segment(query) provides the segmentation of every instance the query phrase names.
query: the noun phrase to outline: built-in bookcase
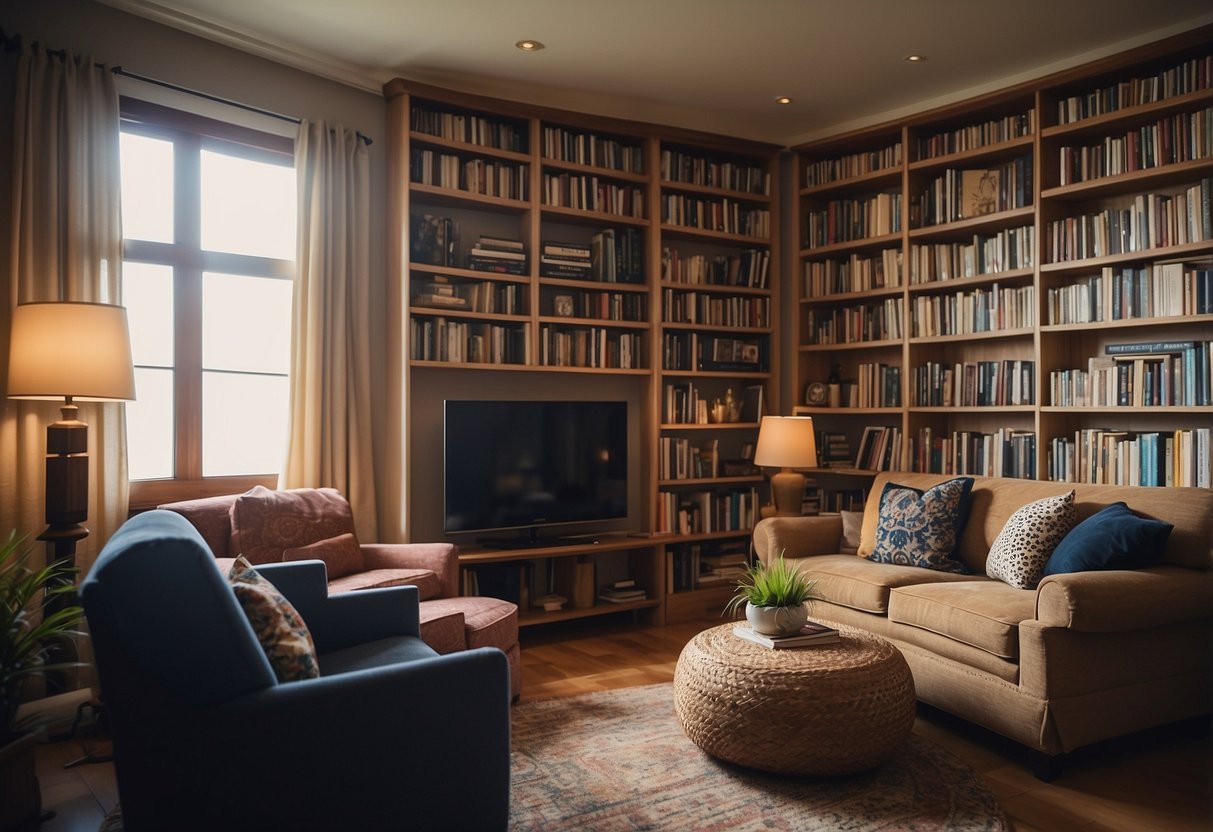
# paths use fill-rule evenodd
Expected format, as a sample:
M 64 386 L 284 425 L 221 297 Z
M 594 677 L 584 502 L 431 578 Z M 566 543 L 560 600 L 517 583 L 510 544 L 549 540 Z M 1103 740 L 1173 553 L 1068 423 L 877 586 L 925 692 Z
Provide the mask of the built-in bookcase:
M 1210 225 L 1210 185 L 1213 169 L 1213 29 L 1205 28 L 1047 78 L 891 123 L 795 148 L 799 233 L 797 352 L 798 411 L 812 414 L 826 432 L 847 437 L 852 451 L 876 428 L 888 429 L 897 447 L 881 464 L 898 469 L 1093 482 L 1208 485 L 1213 399 L 1208 343 L 1213 339 L 1213 242 Z M 838 406 L 803 397 L 833 380 L 840 386 Z

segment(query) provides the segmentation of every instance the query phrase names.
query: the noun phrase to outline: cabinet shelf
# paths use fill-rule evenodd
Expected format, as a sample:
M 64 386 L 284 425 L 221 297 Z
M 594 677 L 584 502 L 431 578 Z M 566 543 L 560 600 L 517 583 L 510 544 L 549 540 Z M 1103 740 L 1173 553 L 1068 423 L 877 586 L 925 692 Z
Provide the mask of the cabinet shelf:
M 1213 173 L 1213 159 L 1201 158 L 1086 180 L 1066 185 L 1051 187 L 1041 191 L 1041 201 L 1086 201 L 1113 195 L 1134 193 L 1144 190 L 1181 183 L 1207 176 Z
M 969 287 L 990 285 L 995 283 L 1022 284 L 1030 283 L 1035 273 L 1032 269 L 1015 269 L 1000 272 L 962 277 L 944 281 L 931 281 L 923 283 L 911 284 L 908 288 L 910 295 L 928 293 L 959 291 Z
M 987 405 L 983 406 L 911 406 L 907 409 L 910 414 L 935 414 L 939 413 L 946 414 L 969 413 L 1034 413 L 1038 408 L 1034 405 Z
M 565 316 L 539 316 L 538 321 L 542 324 L 580 328 L 593 327 L 648 330 L 651 326 L 648 322 Z
M 774 330 L 770 327 L 762 327 L 740 326 L 721 324 L 714 324 L 703 322 L 687 323 L 662 321 L 661 325 L 663 329 L 719 333 L 769 334 Z
M 442 137 L 418 131 L 410 131 L 409 138 L 411 142 L 423 144 L 450 149 L 465 155 L 491 157 L 521 163 L 529 163 L 533 161 L 530 154 L 500 149 L 485 145 L 480 145 Z
M 967 164 L 976 162 L 983 163 L 1013 157 L 1031 151 L 1034 139 L 1032 134 L 967 150 L 913 161 L 907 167 L 912 172 L 931 171 L 953 167 L 962 167 Z
M 690 283 L 662 280 L 658 285 L 663 289 L 684 292 L 697 292 L 709 294 L 730 295 L 745 295 L 765 297 L 770 297 L 772 293 L 770 289 L 726 284 Z
M 1092 413 L 1109 414 L 1182 414 L 1213 415 L 1213 406 L 1053 406 L 1048 405 L 1039 407 L 1042 413 L 1057 414 L 1088 414 Z
M 771 238 L 739 234 L 664 223 L 660 227 L 663 237 L 688 240 L 715 241 L 761 247 L 767 247 L 771 245 Z
M 661 431 L 715 430 L 755 430 L 759 429 L 759 424 L 754 422 L 727 422 L 725 423 L 662 423 L 658 426 Z
M 959 232 L 968 232 L 1004 228 L 1019 222 L 1033 222 L 1035 209 L 1031 204 L 1024 207 L 973 217 L 952 222 L 910 229 L 909 234 L 910 239 L 916 241 L 938 237 L 944 238 L 955 235 Z
M 1041 130 L 1042 139 L 1052 144 L 1055 139 L 1078 139 L 1091 135 L 1100 135 L 1118 128 L 1127 127 L 1149 122 L 1158 118 L 1195 107 L 1207 106 L 1213 102 L 1213 89 L 1204 89 L 1145 104 L 1130 107 L 1061 125 L 1052 125 Z
M 1084 273 L 1096 271 L 1103 267 L 1136 262 L 1172 260 L 1209 254 L 1213 254 L 1213 240 L 1206 240 L 1177 245 L 1152 248 L 1140 251 L 1106 255 L 1103 256 L 1043 263 L 1040 267 L 1041 273 Z
M 829 197 L 851 193 L 877 191 L 889 187 L 900 187 L 902 172 L 901 165 L 893 167 L 881 169 L 864 174 L 817 185 L 801 188 L 798 194 L 802 197 Z
M 853 240 L 815 247 L 800 249 L 800 257 L 807 259 L 820 259 L 836 254 L 848 254 L 854 252 L 883 248 L 893 246 L 900 247 L 902 239 L 902 231 L 868 237 L 858 240 Z
M 766 379 L 771 377 L 771 373 L 767 371 L 722 371 L 662 369 L 661 374 L 668 377 L 734 379 Z
M 743 476 L 739 477 L 694 478 L 658 480 L 659 487 L 667 488 L 680 487 L 716 486 L 743 485 L 752 485 L 763 481 L 763 476 Z
M 417 317 L 436 317 L 491 321 L 507 323 L 526 323 L 531 319 L 527 316 L 496 313 L 485 313 L 472 311 L 464 308 L 457 308 L 409 306 L 409 315 Z
M 461 278 L 476 281 L 486 281 L 527 284 L 531 281 L 529 275 L 513 275 L 454 267 L 436 265 L 414 262 L 410 262 L 409 268 L 412 272 Z
M 620 603 L 596 602 L 592 607 L 582 608 L 567 608 L 556 611 L 533 610 L 529 611 L 519 611 L 518 624 L 521 627 L 553 623 L 610 614 L 658 607 L 662 602 L 654 597 Z
M 541 213 L 547 218 L 557 218 L 561 221 L 598 227 L 614 225 L 624 225 L 636 227 L 647 227 L 650 223 L 648 219 L 644 218 L 576 208 L 543 204 L 540 208 Z
M 1034 331 L 1031 327 L 1017 329 L 999 330 L 950 335 L 917 336 L 909 339 L 911 345 L 929 344 L 933 343 L 946 342 L 952 343 L 959 342 L 1032 337 Z
M 526 200 L 489 196 L 461 190 L 417 183 L 409 183 L 409 189 L 419 202 L 446 207 L 463 207 L 474 206 L 481 210 L 511 213 L 522 213 L 530 210 L 532 204 Z
M 1079 331 L 1111 331 L 1123 328 L 1175 326 L 1193 323 L 1213 323 L 1213 314 L 1117 319 L 1096 322 L 1063 324 L 1042 324 L 1040 328 L 1042 334 L 1062 334 Z
M 897 286 L 893 287 L 887 287 L 844 293 L 834 293 L 826 295 L 804 297 L 800 298 L 799 303 L 806 305 L 848 303 L 859 300 L 863 300 L 876 298 L 895 297 L 903 293 L 904 287 Z
M 553 159 L 544 157 L 539 161 L 544 169 L 556 169 L 623 181 L 646 184 L 651 180 L 647 174 L 625 171 L 611 168 Z
M 899 348 L 902 344 L 902 339 L 869 341 L 833 344 L 801 344 L 798 349 L 802 352 L 825 352 L 841 350 L 867 350 L 886 349 L 895 347 Z
M 541 286 L 564 287 L 585 291 L 645 293 L 649 292 L 649 287 L 643 284 L 623 283 L 570 278 L 562 278 L 546 276 L 539 276 L 538 281 Z
M 663 190 L 684 192 L 733 200 L 762 204 L 770 204 L 771 199 L 770 195 L 726 189 L 662 179 L 659 184 Z

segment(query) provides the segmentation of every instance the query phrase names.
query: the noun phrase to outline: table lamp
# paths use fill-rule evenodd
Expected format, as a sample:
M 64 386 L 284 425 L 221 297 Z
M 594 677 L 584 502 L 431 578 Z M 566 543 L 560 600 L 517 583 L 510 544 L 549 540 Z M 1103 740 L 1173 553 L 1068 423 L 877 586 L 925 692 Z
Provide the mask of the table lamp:
M 775 516 L 801 516 L 806 477 L 792 468 L 813 468 L 817 466 L 817 453 L 812 418 L 792 416 L 766 416 L 762 418 L 754 459 L 754 465 L 778 467 L 783 469 L 771 477 L 772 496 L 775 506 Z
M 135 398 L 132 358 L 126 309 L 120 306 L 83 302 L 42 302 L 21 304 L 13 308 L 9 360 L 7 397 L 15 399 L 62 400 L 62 419 L 47 426 L 46 493 L 45 516 L 48 527 L 37 539 L 53 543 L 55 561 L 66 560 L 69 567 L 74 567 L 76 542 L 90 533 L 82 524 L 88 513 L 87 424 L 79 420 L 75 401 L 127 401 Z

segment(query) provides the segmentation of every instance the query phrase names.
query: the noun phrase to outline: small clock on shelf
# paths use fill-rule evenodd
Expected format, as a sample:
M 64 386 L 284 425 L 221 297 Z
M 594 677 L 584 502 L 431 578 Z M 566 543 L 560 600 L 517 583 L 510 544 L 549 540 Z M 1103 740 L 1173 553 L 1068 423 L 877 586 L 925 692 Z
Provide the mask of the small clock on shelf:
M 823 406 L 827 403 L 828 391 L 826 384 L 819 382 L 812 382 L 807 385 L 805 392 L 805 401 L 808 406 Z

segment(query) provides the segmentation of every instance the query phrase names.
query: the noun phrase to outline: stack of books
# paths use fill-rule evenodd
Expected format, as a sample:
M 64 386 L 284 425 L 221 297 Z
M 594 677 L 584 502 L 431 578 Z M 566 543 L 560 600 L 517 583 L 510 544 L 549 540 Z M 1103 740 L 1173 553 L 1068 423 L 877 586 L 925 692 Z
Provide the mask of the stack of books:
M 438 276 L 433 276 L 431 280 L 422 284 L 419 293 L 413 297 L 412 305 L 417 306 L 457 309 L 467 308 L 468 304 L 467 299 L 459 293 L 458 288 L 445 278 Z
M 736 636 L 773 649 L 799 648 L 839 643 L 840 635 L 838 630 L 810 620 L 796 633 L 784 636 L 774 636 L 758 633 L 747 625 L 736 624 L 733 631 Z
M 492 272 L 515 275 L 525 275 L 528 271 L 526 255 L 521 241 L 490 237 L 481 235 L 477 243 L 468 253 L 468 268 L 477 271 Z
M 541 265 L 541 276 L 589 280 L 593 278 L 593 267 L 590 246 L 578 243 L 546 241 L 542 244 Z
M 598 599 L 612 603 L 624 603 L 646 599 L 646 593 L 643 588 L 637 587 L 633 579 L 624 579 L 613 582 L 599 591 Z

